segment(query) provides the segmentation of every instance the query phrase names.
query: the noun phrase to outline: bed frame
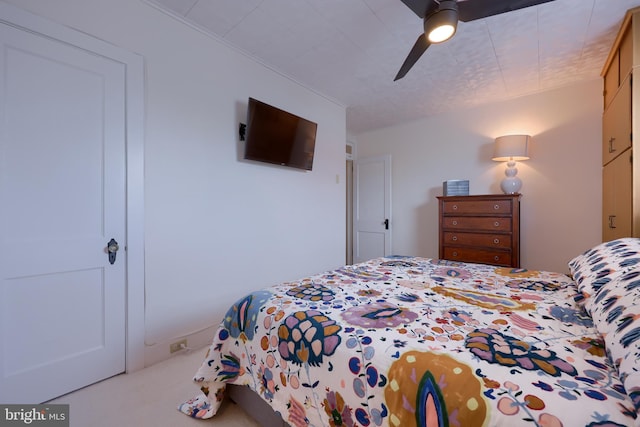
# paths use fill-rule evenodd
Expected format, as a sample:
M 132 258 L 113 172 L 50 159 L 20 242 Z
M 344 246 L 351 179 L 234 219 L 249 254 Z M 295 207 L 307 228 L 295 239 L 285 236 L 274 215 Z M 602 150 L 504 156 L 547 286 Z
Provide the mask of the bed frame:
M 228 395 L 231 400 L 238 405 L 257 422 L 263 427 L 290 427 L 268 404 L 247 386 L 243 386 L 228 384 L 227 389 Z

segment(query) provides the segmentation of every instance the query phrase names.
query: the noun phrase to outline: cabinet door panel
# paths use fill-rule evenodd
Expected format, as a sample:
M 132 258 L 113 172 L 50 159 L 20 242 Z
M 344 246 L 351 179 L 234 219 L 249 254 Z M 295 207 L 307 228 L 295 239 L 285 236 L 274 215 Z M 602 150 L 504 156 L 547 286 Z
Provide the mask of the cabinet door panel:
M 608 241 L 623 237 L 628 237 L 632 236 L 632 164 L 631 159 L 632 151 L 630 148 L 603 168 L 603 217 L 602 219 L 603 241 Z
M 632 69 L 633 63 L 633 43 L 631 35 L 631 29 L 627 28 L 620 43 L 619 52 L 619 77 L 621 81 L 625 79 Z
M 606 111 L 603 116 L 603 165 L 605 165 L 622 153 L 626 149 L 631 146 L 631 89 L 630 78 L 627 78 Z
M 619 56 L 617 51 L 611 63 L 604 76 L 604 108 L 606 109 L 612 101 L 617 91 L 619 84 Z

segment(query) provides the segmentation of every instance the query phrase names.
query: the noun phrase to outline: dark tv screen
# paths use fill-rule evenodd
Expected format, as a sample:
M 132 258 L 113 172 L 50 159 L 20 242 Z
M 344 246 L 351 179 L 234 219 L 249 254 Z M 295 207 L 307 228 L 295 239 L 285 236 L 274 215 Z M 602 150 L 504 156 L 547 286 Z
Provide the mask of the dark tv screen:
M 307 170 L 311 170 L 313 164 L 317 124 L 288 112 L 252 98 L 249 98 L 247 117 L 245 155 L 245 159 L 264 162 Z

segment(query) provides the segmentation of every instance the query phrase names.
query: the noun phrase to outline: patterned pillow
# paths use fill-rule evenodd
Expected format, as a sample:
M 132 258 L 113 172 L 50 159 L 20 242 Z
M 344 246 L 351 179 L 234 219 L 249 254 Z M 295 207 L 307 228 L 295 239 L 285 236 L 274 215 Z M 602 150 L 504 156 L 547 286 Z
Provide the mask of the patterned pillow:
M 634 402 L 637 411 L 640 411 L 640 238 L 624 238 L 599 245 L 568 262 L 572 273 L 584 298 L 584 307 L 592 316 L 596 329 L 604 338 L 606 347 L 619 372 L 628 394 Z
M 592 315 L 595 327 L 604 339 L 606 348 L 618 370 L 620 377 L 628 394 L 634 402 L 637 411 L 640 411 L 640 269 L 636 269 L 636 271 L 609 283 L 598 292 L 592 308 Z
M 635 271 L 640 271 L 640 239 L 634 238 L 623 238 L 597 245 L 571 260 L 568 264 L 572 275 L 578 286 L 579 296 L 575 299 L 586 307 L 586 309 L 591 315 L 595 297 L 602 288 L 626 275 Z

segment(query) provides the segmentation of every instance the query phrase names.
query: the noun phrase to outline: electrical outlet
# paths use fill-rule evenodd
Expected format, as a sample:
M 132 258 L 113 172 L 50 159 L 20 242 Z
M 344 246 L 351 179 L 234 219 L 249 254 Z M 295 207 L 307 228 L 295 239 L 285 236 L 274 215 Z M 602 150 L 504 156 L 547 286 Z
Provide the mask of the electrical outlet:
M 174 353 L 183 349 L 187 349 L 187 339 L 183 339 L 181 340 L 170 344 L 170 353 Z

